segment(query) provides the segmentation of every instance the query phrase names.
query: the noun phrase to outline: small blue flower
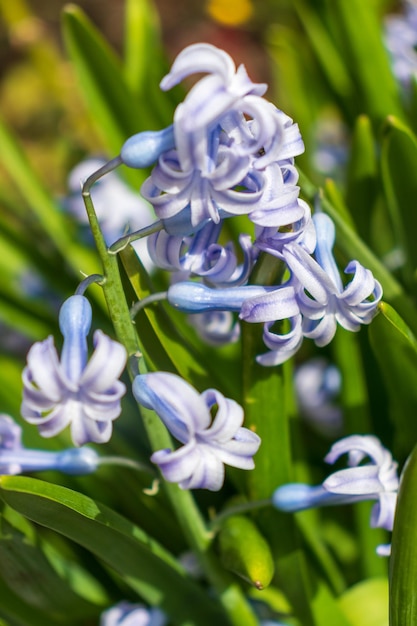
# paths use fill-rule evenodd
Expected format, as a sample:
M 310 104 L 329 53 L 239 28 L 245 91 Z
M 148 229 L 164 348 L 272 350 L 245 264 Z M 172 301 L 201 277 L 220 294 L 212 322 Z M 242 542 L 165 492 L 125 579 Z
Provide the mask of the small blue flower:
M 182 489 L 204 488 L 213 491 L 220 490 L 224 481 L 224 464 L 243 469 L 253 469 L 254 465 L 253 456 L 260 446 L 260 438 L 253 432 L 241 426 L 244 418 L 242 407 L 234 401 L 225 397 L 217 390 L 209 389 L 200 394 L 186 382 L 176 375 L 164 372 L 137 375 L 133 383 L 133 393 L 139 404 L 155 411 L 175 438 L 184 445 L 174 451 L 167 449 L 156 451 L 150 459 L 158 465 L 165 479 L 169 482 L 177 482 Z M 213 420 L 211 412 L 215 406 L 217 411 Z
M 79 294 L 67 299 L 61 307 L 59 318 L 61 331 L 64 337 L 61 359 L 59 361 L 52 336 L 41 342 L 35 343 L 29 351 L 27 358 L 27 366 L 23 372 L 23 400 L 21 409 L 22 415 L 28 422 L 37 426 L 41 435 L 52 438 L 70 424 L 72 440 L 78 446 L 88 442 L 104 443 L 110 439 L 112 431 L 112 421 L 120 415 L 121 409 L 120 401 L 125 392 L 125 385 L 117 380 L 124 368 L 126 361 L 126 351 L 122 345 L 112 340 L 98 329 L 94 334 L 94 342 L 95 350 L 88 363 L 87 337 L 91 323 L 91 308 L 87 299 Z
M 271 286 L 247 285 L 218 289 L 213 289 L 201 284 L 190 281 L 175 283 L 168 289 L 167 298 L 169 303 L 180 310 L 190 313 L 202 313 L 212 311 L 231 311 L 239 312 L 240 319 L 250 323 L 265 322 L 263 337 L 265 345 L 272 351 L 257 357 L 257 361 L 262 365 L 269 366 L 281 364 L 295 354 L 303 342 L 302 320 L 295 291 L 291 285 L 286 284 L 276 287 Z M 287 320 L 290 327 L 281 334 L 271 330 L 276 321 Z
M 99 457 L 94 450 L 87 448 L 76 448 L 55 452 L 27 449 L 22 446 L 21 439 L 21 428 L 10 416 L 0 413 L 0 474 L 14 475 L 29 472 L 51 470 L 56 470 L 68 474 L 86 474 L 94 472 L 98 468 Z
M 397 472 L 397 463 L 393 461 L 391 453 L 385 449 L 377 438 L 371 435 L 353 435 L 340 440 L 334 444 L 325 458 L 326 463 L 334 464 L 344 454 L 348 454 L 348 468 L 334 472 L 319 486 L 311 486 L 299 483 L 283 485 L 276 490 L 272 497 L 272 502 L 275 507 L 285 512 L 295 512 L 314 507 L 347 504 L 365 500 L 376 500 L 371 516 L 371 526 L 383 528 L 392 532 L 399 484 Z M 370 458 L 371 463 L 360 464 L 366 457 Z M 385 554 L 387 550 L 382 546 L 378 553 Z
M 172 235 L 163 230 L 149 236 L 148 241 L 148 248 L 151 259 L 157 267 L 170 271 L 175 271 L 190 275 L 200 276 L 205 282 L 218 286 L 237 285 L 246 282 L 253 264 L 253 252 L 250 237 L 244 234 L 240 235 L 239 240 L 244 258 L 243 263 L 239 265 L 232 242 L 224 246 L 217 242 L 223 225 L 209 221 L 194 235 L 187 237 Z
M 167 622 L 167 618 L 163 612 L 157 608 L 147 608 L 143 605 L 139 604 L 133 604 L 126 601 L 122 601 L 102 613 L 100 621 L 100 626 L 164 626 Z
M 176 59 L 170 72 L 161 83 L 162 89 L 169 89 L 191 74 L 203 72 L 209 74 L 198 81 L 175 111 L 173 132 L 175 145 L 160 154 L 157 164 L 140 191 L 153 206 L 167 233 L 183 235 L 198 231 L 209 219 L 216 223 L 228 216 L 249 214 L 250 219 L 256 223 L 279 226 L 282 222 L 282 213 L 293 208 L 294 215 L 287 223 L 297 222 L 300 211 L 296 201 L 299 190 L 295 185 L 298 175 L 293 164 L 294 157 L 305 150 L 298 128 L 289 117 L 262 98 L 267 86 L 256 84 L 249 79 L 243 66 L 237 69 L 229 55 L 209 44 L 195 44 L 182 51 Z M 274 198 L 267 190 L 273 180 Z M 262 200 L 265 190 L 268 201 L 263 205 Z
M 333 338 L 339 323 L 346 330 L 357 332 L 362 324 L 370 324 L 377 311 L 378 304 L 382 297 L 382 289 L 380 284 L 373 276 L 371 271 L 365 268 L 356 260 L 350 262 L 346 268 L 344 273 L 353 274 L 353 278 L 347 286 L 343 286 L 337 266 L 332 253 L 335 236 L 334 222 L 326 214 L 319 212 L 314 215 L 313 220 L 316 229 L 317 241 L 315 252 L 316 260 L 312 258 L 302 246 L 294 242 L 285 245 L 283 249 L 283 257 L 292 273 L 291 283 L 295 288 L 300 311 L 303 316 L 303 336 L 314 340 L 317 346 L 326 346 Z

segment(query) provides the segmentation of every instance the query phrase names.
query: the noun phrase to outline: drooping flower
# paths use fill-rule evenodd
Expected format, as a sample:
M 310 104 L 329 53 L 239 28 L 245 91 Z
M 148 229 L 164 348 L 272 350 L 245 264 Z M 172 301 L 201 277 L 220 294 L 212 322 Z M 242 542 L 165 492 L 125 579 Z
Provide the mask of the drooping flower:
M 158 608 L 148 608 L 140 604 L 133 604 L 126 601 L 122 601 L 102 613 L 100 620 L 100 626 L 165 626 L 167 619 L 166 615 Z
M 71 448 L 57 452 L 28 449 L 23 446 L 21 440 L 22 429 L 11 417 L 5 414 L 0 414 L 0 474 L 14 475 L 29 472 L 51 470 L 56 470 L 68 474 L 86 474 L 94 472 L 98 468 L 99 457 L 93 449 L 87 448 Z
M 219 286 L 236 285 L 246 282 L 253 264 L 253 252 L 250 237 L 244 234 L 240 235 L 239 240 L 244 258 L 243 263 L 239 265 L 232 242 L 224 246 L 218 243 L 218 239 L 221 232 L 222 225 L 209 221 L 196 234 L 186 237 L 170 235 L 164 229 L 148 237 L 148 250 L 153 263 L 159 268 L 174 272 L 182 272 L 184 281 L 186 274 L 199 276 L 207 283 Z
M 37 426 L 40 434 L 46 437 L 53 437 L 70 424 L 72 440 L 78 446 L 88 442 L 104 443 L 110 439 L 112 432 L 112 422 L 120 415 L 121 409 L 120 401 L 125 392 L 125 385 L 118 379 L 126 363 L 126 352 L 123 346 L 98 330 L 94 334 L 93 342 L 95 350 L 88 362 L 87 336 L 91 325 L 91 306 L 84 296 L 76 295 L 67 299 L 62 306 L 59 315 L 60 328 L 64 338 L 62 352 L 59 360 L 52 335 L 44 341 L 35 343 L 29 351 L 27 359 L 27 365 L 23 372 L 24 391 L 21 412 L 25 420 Z
M 293 242 L 283 246 L 283 257 L 292 273 L 291 283 L 295 289 L 300 311 L 303 316 L 302 328 L 304 337 L 313 339 L 318 346 L 325 346 L 333 339 L 338 323 L 347 330 L 355 332 L 359 330 L 362 324 L 369 324 L 377 312 L 377 307 L 382 295 L 381 285 L 373 276 L 371 271 L 365 268 L 356 260 L 350 262 L 344 272 L 353 275 L 351 282 L 344 288 L 332 251 L 335 237 L 335 229 L 332 220 L 325 213 L 319 212 L 313 216 L 317 239 L 314 260 L 301 245 Z
M 133 392 L 137 401 L 146 408 L 154 410 L 174 437 L 184 445 L 174 451 L 167 449 L 156 451 L 150 459 L 158 465 L 165 479 L 169 482 L 177 482 L 182 489 L 204 488 L 213 491 L 219 490 L 224 483 L 224 464 L 243 469 L 253 469 L 254 465 L 253 456 L 259 448 L 260 442 L 258 435 L 242 426 L 244 416 L 242 407 L 234 401 L 225 397 L 216 389 L 209 389 L 200 394 L 184 380 L 173 374 L 165 372 L 138 375 L 133 382 Z M 212 420 L 211 410 L 218 408 Z
M 182 51 L 176 59 L 170 72 L 161 83 L 162 89 L 169 89 L 191 74 L 203 72 L 208 74 L 196 83 L 175 112 L 173 129 L 174 145 L 167 143 L 167 150 L 159 154 L 159 160 L 150 177 L 142 187 L 142 194 L 151 203 L 168 233 L 186 235 L 199 229 L 210 219 L 216 224 L 225 217 L 247 214 L 257 223 L 257 219 L 265 220 L 265 212 L 259 204 L 267 184 L 266 170 L 273 164 L 276 195 L 279 199 L 271 205 L 271 211 L 284 208 L 286 204 L 294 205 L 294 197 L 298 196 L 298 189 L 295 185 L 298 175 L 293 165 L 293 158 L 304 151 L 304 147 L 297 125 L 281 111 L 262 98 L 267 86 L 252 83 L 242 65 L 237 69 L 228 54 L 209 44 L 194 44 Z M 139 135 L 132 142 L 140 143 L 141 139 Z M 298 220 L 296 214 L 291 222 Z
M 300 483 L 288 484 L 279 487 L 272 496 L 273 505 L 282 511 L 293 512 L 315 507 L 347 504 L 365 500 L 376 500 L 371 516 L 371 526 L 383 528 L 392 532 L 399 484 L 397 472 L 397 463 L 393 461 L 391 453 L 385 448 L 377 438 L 371 435 L 353 435 L 340 440 L 334 444 L 325 458 L 326 463 L 333 464 L 344 454 L 348 454 L 348 468 L 334 472 L 322 484 L 314 487 Z M 379 554 L 387 554 L 387 546 L 380 546 L 378 550 Z M 360 464 L 367 457 L 371 460 L 368 464 Z

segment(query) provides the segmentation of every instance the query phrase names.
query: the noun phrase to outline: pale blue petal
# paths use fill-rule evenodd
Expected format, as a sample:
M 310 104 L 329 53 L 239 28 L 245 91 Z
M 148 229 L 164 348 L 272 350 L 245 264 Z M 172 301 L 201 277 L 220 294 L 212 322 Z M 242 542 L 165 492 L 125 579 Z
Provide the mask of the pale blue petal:
M 59 313 L 59 326 L 64 339 L 60 362 L 63 370 L 68 378 L 72 382 L 77 383 L 86 365 L 88 356 L 87 341 L 87 336 L 91 327 L 92 315 L 91 305 L 85 297 L 80 295 L 74 295 L 67 299 L 63 304 Z
M 194 388 L 178 376 L 167 372 L 158 372 L 137 376 L 132 384 L 133 393 L 137 401 L 144 406 L 155 411 L 176 439 L 186 444 L 194 435 L 196 431 L 207 428 L 211 422 L 211 416 L 204 400 Z

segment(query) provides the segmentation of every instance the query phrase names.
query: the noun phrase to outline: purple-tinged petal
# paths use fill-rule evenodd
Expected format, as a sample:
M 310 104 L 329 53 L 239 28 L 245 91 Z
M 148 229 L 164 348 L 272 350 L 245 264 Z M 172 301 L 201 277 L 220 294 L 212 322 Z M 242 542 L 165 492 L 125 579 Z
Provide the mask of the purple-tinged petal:
M 199 313 L 213 310 L 236 311 L 240 311 L 246 300 L 259 295 L 261 298 L 274 288 L 252 285 L 217 289 L 211 288 L 203 284 L 190 281 L 176 283 L 169 287 L 167 297 L 169 303 L 176 308 L 182 311 L 190 313 Z
M 303 337 L 301 325 L 301 315 L 299 314 L 288 319 L 291 325 L 290 329 L 287 333 L 281 334 L 270 331 L 275 322 L 273 321 L 269 322 L 264 325 L 263 338 L 264 344 L 272 351 L 257 356 L 256 360 L 260 365 L 269 367 L 279 365 L 283 363 L 293 356 L 297 352 L 301 346 L 303 341 Z
M 136 376 L 133 385 L 133 393 L 137 401 L 147 408 L 155 411 L 175 438 L 183 443 L 187 443 L 197 430 L 207 429 L 211 422 L 211 416 L 204 400 L 193 387 L 176 375 L 166 372 L 158 372 Z
M 169 482 L 176 482 L 181 483 L 191 477 L 200 462 L 201 456 L 201 449 L 194 440 L 174 451 L 167 449 L 160 450 L 153 453 L 151 457 L 151 461 L 158 465 L 165 479 Z
M 373 507 L 371 515 L 371 527 L 376 528 L 383 528 L 389 531 L 393 530 L 396 506 L 398 497 L 396 492 L 384 492 L 379 494 L 379 499 Z
M 335 261 L 332 252 L 335 240 L 335 227 L 333 222 L 329 216 L 320 211 L 314 214 L 312 218 L 316 229 L 317 243 L 315 251 L 315 256 L 319 264 L 334 283 L 340 293 L 343 291 L 343 287 L 339 272 Z
M 261 439 L 257 434 L 247 428 L 241 427 L 236 432 L 233 439 L 218 445 L 216 448 L 216 453 L 218 457 L 223 463 L 240 469 L 249 470 L 254 468 L 255 464 L 252 457 L 257 453 L 261 443 Z M 213 448 L 216 446 L 212 444 Z
M 284 285 L 270 291 L 254 297 L 248 297 L 243 301 L 239 317 L 245 321 L 253 323 L 274 321 L 281 320 L 298 315 L 299 313 L 299 308 L 293 287 Z
M 337 292 L 337 289 L 333 282 L 315 260 L 304 250 L 302 246 L 292 242 L 285 246 L 283 250 L 283 257 L 288 266 L 304 289 L 308 291 L 318 303 L 325 304 L 328 302 L 329 295 Z
M 54 437 L 67 427 L 69 425 L 73 415 L 67 409 L 67 405 L 66 404 L 57 404 L 51 412 L 44 416 L 39 413 L 29 409 L 24 410 L 23 405 L 21 410 L 23 418 L 29 423 L 37 426 L 39 432 L 43 437 L 48 438 Z
M 224 466 L 218 455 L 216 450 L 211 450 L 209 446 L 200 445 L 199 448 L 199 459 L 197 464 L 189 478 L 179 483 L 179 486 L 183 489 L 206 489 L 212 491 L 217 491 L 221 489 L 224 481 Z
M 105 393 L 107 389 L 111 387 L 122 372 L 126 363 L 127 355 L 126 350 L 122 344 L 112 340 L 100 330 L 94 332 L 94 341 L 95 350 L 83 372 L 79 381 L 79 386 L 95 393 Z
M 20 426 L 8 415 L 0 412 L 0 452 L 3 450 L 19 450 L 21 447 L 21 436 L 22 430 Z
M 175 144 L 173 124 L 171 126 L 159 131 L 149 131 L 141 132 L 130 137 L 123 145 L 120 154 L 123 163 L 129 167 L 141 169 L 151 166 L 159 157 L 163 153 L 173 148 Z
M 30 379 L 45 396 L 53 401 L 58 402 L 67 388 L 75 388 L 70 382 L 66 380 L 61 369 L 54 343 L 53 337 L 51 336 L 44 341 L 35 343 L 30 349 L 27 356 L 27 369 L 30 374 Z
M 226 84 L 231 80 L 236 70 L 235 64 L 230 56 L 224 51 L 210 44 L 204 43 L 189 45 L 179 53 L 174 62 L 169 73 L 161 81 L 160 86 L 163 91 L 168 90 L 182 81 L 188 76 L 195 73 L 203 73 L 218 74 Z
M 234 343 L 239 339 L 240 333 L 240 328 L 239 323 L 235 322 L 232 312 L 226 311 L 210 311 L 198 314 L 192 314 L 188 317 L 188 321 L 195 329 L 204 342 L 213 346 L 222 346 L 230 343 Z
M 328 477 L 323 483 L 324 488 L 333 493 L 358 495 L 359 494 L 377 494 L 384 489 L 378 477 L 378 467 L 375 465 L 366 465 L 358 467 L 353 467 L 335 472 Z
M 88 355 L 87 350 L 87 336 L 91 326 L 92 314 L 91 305 L 85 297 L 80 295 L 74 295 L 67 299 L 63 304 L 60 310 L 59 317 L 59 326 L 64 339 L 60 362 L 63 370 L 68 378 L 72 382 L 77 383 L 86 365 Z
M 110 440 L 112 433 L 112 421 L 98 421 L 90 419 L 86 414 L 81 403 L 77 403 L 73 402 L 71 406 L 71 436 L 73 441 L 76 446 L 81 446 L 89 442 L 102 443 L 106 443 Z
M 220 444 L 235 436 L 236 432 L 242 425 L 244 418 L 243 408 L 239 404 L 233 400 L 225 397 L 221 393 L 214 389 L 209 389 L 200 394 L 206 405 L 210 411 L 217 404 L 217 412 L 204 440 L 213 441 Z

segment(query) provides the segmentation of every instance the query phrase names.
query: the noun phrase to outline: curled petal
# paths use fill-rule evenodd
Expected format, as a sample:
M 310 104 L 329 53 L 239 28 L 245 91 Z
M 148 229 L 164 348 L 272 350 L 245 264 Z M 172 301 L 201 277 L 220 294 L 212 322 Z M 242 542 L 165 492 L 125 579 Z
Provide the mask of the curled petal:
M 110 440 L 112 432 L 112 421 L 99 421 L 88 418 L 81 404 L 77 407 L 73 407 L 75 408 L 73 415 L 71 417 L 71 437 L 76 446 L 81 446 L 88 442 L 105 443 Z
M 53 410 L 45 416 L 43 416 L 38 412 L 28 409 L 24 411 L 22 406 L 22 417 L 29 423 L 37 426 L 40 434 L 46 438 L 54 437 L 67 427 L 70 423 L 73 416 L 71 412 L 67 410 L 66 404 L 57 404 Z
M 112 340 L 100 330 L 94 332 L 94 342 L 95 350 L 80 378 L 79 385 L 84 388 L 94 393 L 105 393 L 111 387 L 122 372 L 126 364 L 127 354 L 123 345 L 117 342 Z
M 214 491 L 220 490 L 224 481 L 224 465 L 216 450 L 212 450 L 209 446 L 199 446 L 199 460 L 192 474 L 189 478 L 179 483 L 180 487 L 184 489 L 195 489 L 199 488 Z
M 68 388 L 76 388 L 65 377 L 61 371 L 57 353 L 54 345 L 54 341 L 52 335 L 43 341 L 35 343 L 29 350 L 27 358 L 27 367 L 30 374 L 28 379 L 35 384 L 38 389 L 48 398 L 55 402 L 59 401 L 64 391 Z
M 199 463 L 200 459 L 200 451 L 195 441 L 191 441 L 180 448 L 174 451 L 167 449 L 160 450 L 153 453 L 151 457 L 151 461 L 158 465 L 165 479 L 169 482 L 176 482 L 181 483 L 187 480 L 191 477 Z
M 242 408 L 238 403 L 231 399 L 224 397 L 221 393 L 214 389 L 209 389 L 201 394 L 202 399 L 204 400 L 209 410 L 217 404 L 217 411 L 212 423 L 205 436 L 205 441 L 214 441 L 220 444 L 235 436 L 236 432 L 242 425 L 244 417 L 244 413 Z
M 264 325 L 263 338 L 265 345 L 272 351 L 255 357 L 257 361 L 260 365 L 267 366 L 274 366 L 282 364 L 294 355 L 302 345 L 303 339 L 301 320 L 301 315 L 299 314 L 289 319 L 291 327 L 287 333 L 281 334 L 275 333 L 270 330 L 275 322 L 269 322 Z
M 246 428 L 240 427 L 236 432 L 232 440 L 223 443 L 216 448 L 216 453 L 219 459 L 224 463 L 233 467 L 246 470 L 253 469 L 255 465 L 253 459 L 261 444 L 261 439 L 256 433 Z
M 384 492 L 379 494 L 379 500 L 375 504 L 372 510 L 371 517 L 371 527 L 376 528 L 384 528 L 389 531 L 393 531 L 394 520 L 397 501 L 397 492 Z
M 378 467 L 374 465 L 364 465 L 366 466 L 353 467 L 335 472 L 328 477 L 323 483 L 323 486 L 329 491 L 333 493 L 358 495 L 363 494 L 367 494 L 371 495 L 376 494 L 383 490 L 384 488 L 379 479 L 378 472 Z
M 133 385 L 133 393 L 137 401 L 144 406 L 155 411 L 176 439 L 184 443 L 188 442 L 197 430 L 207 429 L 211 422 L 211 416 L 204 400 L 193 387 L 176 375 L 165 372 L 158 372 L 136 376 Z

